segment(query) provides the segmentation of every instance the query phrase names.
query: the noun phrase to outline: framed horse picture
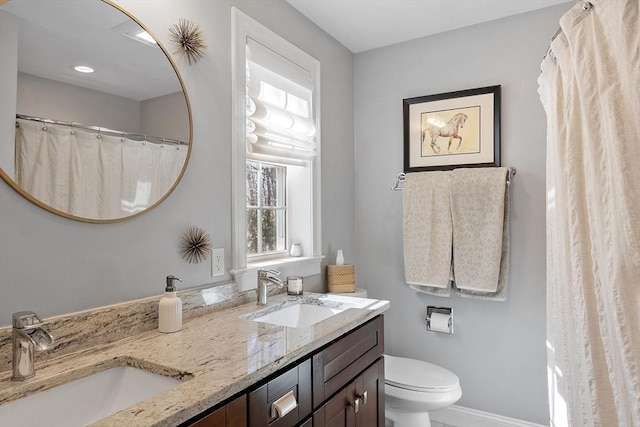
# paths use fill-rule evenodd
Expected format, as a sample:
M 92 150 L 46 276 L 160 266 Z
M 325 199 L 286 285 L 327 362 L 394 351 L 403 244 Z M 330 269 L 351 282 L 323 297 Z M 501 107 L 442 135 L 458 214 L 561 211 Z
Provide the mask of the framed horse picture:
M 462 167 L 481 167 L 500 166 L 500 86 L 495 86 L 403 99 L 404 134 L 404 173 L 410 172 L 436 170 L 446 170 Z

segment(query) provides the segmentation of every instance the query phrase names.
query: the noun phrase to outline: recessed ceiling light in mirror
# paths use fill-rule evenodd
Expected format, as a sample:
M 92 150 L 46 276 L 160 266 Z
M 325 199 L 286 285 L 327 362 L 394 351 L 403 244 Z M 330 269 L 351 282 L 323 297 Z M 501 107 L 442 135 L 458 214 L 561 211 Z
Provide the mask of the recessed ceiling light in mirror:
M 156 41 L 147 31 L 140 27 L 137 23 L 132 20 L 128 20 L 114 27 L 113 26 L 113 30 L 129 38 L 153 47 L 158 47 Z
M 81 73 L 93 73 L 95 70 L 92 68 L 88 66 L 78 65 L 79 66 L 74 66 L 74 70 Z
M 134 36 L 143 41 L 150 44 L 157 45 L 157 43 L 153 37 L 146 31 L 142 30 Z

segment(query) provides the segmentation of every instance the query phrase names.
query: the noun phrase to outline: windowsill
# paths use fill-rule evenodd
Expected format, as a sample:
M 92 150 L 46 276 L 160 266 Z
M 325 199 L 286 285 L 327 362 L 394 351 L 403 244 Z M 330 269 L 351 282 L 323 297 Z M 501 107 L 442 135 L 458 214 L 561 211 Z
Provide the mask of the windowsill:
M 291 257 L 279 258 L 248 263 L 246 269 L 231 270 L 231 272 L 238 286 L 238 291 L 245 291 L 257 288 L 257 269 L 269 268 L 280 271 L 280 278 L 284 280 L 288 276 L 292 275 L 306 277 L 316 275 L 321 273 L 321 263 L 324 258 L 324 255 L 309 257 Z

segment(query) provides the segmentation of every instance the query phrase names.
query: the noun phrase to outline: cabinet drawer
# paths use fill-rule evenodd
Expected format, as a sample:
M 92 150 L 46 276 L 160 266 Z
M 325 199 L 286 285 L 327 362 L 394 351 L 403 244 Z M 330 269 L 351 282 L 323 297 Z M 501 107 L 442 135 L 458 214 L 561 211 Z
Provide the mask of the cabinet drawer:
M 317 407 L 348 383 L 383 354 L 384 347 L 383 332 L 383 316 L 380 315 L 331 344 L 312 357 L 313 363 L 313 406 Z
M 290 369 L 248 394 L 249 418 L 249 426 L 254 427 L 286 427 L 293 426 L 311 414 L 312 399 L 311 394 L 311 360 L 309 359 Z M 297 406 L 282 417 L 272 414 L 273 403 L 293 390 Z

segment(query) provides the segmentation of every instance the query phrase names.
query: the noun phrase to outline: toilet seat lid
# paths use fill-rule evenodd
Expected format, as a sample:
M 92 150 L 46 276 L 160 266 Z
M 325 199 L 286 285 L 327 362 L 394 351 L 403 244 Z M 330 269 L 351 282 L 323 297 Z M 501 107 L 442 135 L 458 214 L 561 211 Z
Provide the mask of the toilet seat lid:
M 459 379 L 455 374 L 448 370 L 439 366 L 426 362 L 418 360 L 400 357 L 385 355 L 385 383 L 396 387 L 410 390 L 427 392 L 430 391 L 445 391 L 459 387 Z

